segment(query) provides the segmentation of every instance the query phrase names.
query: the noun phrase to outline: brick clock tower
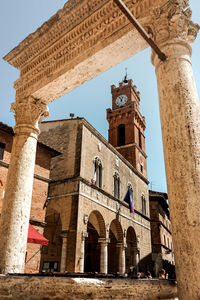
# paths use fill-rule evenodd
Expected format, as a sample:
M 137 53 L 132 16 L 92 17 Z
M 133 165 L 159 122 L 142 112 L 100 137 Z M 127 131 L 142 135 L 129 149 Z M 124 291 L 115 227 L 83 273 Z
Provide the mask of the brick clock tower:
M 144 134 L 145 128 L 145 118 L 141 115 L 140 110 L 140 94 L 137 89 L 132 80 L 125 80 L 119 84 L 119 88 L 114 85 L 111 86 L 112 100 L 112 109 L 107 109 L 107 118 L 109 125 L 109 143 L 113 145 L 120 153 L 123 156 L 145 177 L 147 177 L 147 171 L 146 160 L 147 156 L 145 152 L 145 138 Z

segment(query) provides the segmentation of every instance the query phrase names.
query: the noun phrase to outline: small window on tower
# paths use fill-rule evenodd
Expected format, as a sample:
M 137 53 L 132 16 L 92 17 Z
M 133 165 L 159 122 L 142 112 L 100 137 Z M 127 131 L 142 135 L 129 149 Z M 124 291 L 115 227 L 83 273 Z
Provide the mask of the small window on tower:
M 0 160 L 3 160 L 4 152 L 6 144 L 5 146 L 5 144 L 0 142 Z
M 139 147 L 142 148 L 142 135 L 140 129 L 138 129 L 138 139 Z
M 146 214 L 146 200 L 144 195 L 142 194 L 141 198 L 142 202 L 142 212 L 145 216 Z
M 126 145 L 125 144 L 125 126 L 126 125 L 122 124 L 118 126 L 118 146 Z

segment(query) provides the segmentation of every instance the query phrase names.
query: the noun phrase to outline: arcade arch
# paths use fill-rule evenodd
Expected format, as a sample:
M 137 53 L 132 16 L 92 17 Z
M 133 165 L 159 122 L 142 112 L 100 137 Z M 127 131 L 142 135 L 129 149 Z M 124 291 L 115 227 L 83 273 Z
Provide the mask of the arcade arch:
M 127 244 L 126 251 L 126 272 L 127 274 L 130 270 L 130 267 L 135 267 L 136 271 L 138 271 L 138 262 L 139 264 L 138 257 L 137 240 L 136 234 L 134 228 L 130 226 L 127 230 L 126 237 L 126 246 Z
M 109 230 L 109 241 L 110 239 L 108 246 L 108 273 L 115 273 L 120 272 L 121 274 L 120 270 L 121 266 L 120 265 L 120 261 L 122 253 L 123 243 L 123 232 L 122 227 L 120 223 L 117 219 L 115 219 L 111 222 Z
M 40 269 L 46 272 L 56 272 L 61 271 L 62 251 L 62 238 L 61 234 L 62 230 L 62 221 L 60 215 L 60 214 L 57 210 L 53 209 L 51 209 L 46 216 L 45 221 L 47 225 L 44 230 L 44 236 L 48 239 L 49 243 L 48 247 L 48 251 L 46 251 L 46 246 L 43 246 L 42 251 Z M 53 252 L 53 257 L 50 253 L 52 254 Z
M 106 240 L 106 232 L 105 223 L 103 218 L 99 211 L 94 211 L 90 213 L 87 225 L 87 230 L 88 236 L 85 240 L 85 262 L 84 271 L 87 272 L 98 272 L 102 271 L 101 268 L 101 247 L 100 242 Z

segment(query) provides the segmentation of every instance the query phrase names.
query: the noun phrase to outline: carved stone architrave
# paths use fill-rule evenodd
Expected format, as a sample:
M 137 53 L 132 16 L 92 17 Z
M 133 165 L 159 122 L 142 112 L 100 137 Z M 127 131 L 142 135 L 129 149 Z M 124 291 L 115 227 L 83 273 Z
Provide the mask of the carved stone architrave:
M 51 101 L 68 92 L 75 87 L 106 70 L 122 60 L 129 57 L 138 51 L 145 48 L 147 45 L 140 36 L 134 33 L 133 36 L 129 36 L 128 40 L 136 38 L 134 44 L 130 44 L 128 50 L 126 41 L 126 50 L 121 48 L 123 41 L 114 46 L 116 55 L 116 47 L 118 47 L 118 56 L 112 57 L 112 46 L 105 52 L 110 58 L 109 64 L 103 65 L 103 60 L 98 57 L 96 59 L 101 62 L 97 67 L 97 61 L 91 78 L 84 78 L 85 71 L 81 69 L 79 75 L 71 82 L 67 79 L 62 77 L 62 81 L 54 81 L 76 67 L 86 60 L 95 55 L 127 34 L 133 31 L 133 27 L 112 0 L 71 0 L 66 3 L 63 9 L 58 11 L 50 20 L 45 23 L 35 32 L 30 35 L 8 54 L 4 59 L 21 71 L 19 80 L 15 81 L 16 97 L 18 99 L 32 95 L 37 98 L 39 94 L 46 103 Z M 156 5 L 160 5 L 165 0 L 124 0 L 125 3 L 137 19 L 142 20 L 149 14 L 149 10 Z M 52 82 L 51 89 L 47 88 L 44 92 L 42 88 L 46 86 Z M 69 79 L 74 75 L 70 73 Z M 88 60 L 87 65 L 92 64 Z

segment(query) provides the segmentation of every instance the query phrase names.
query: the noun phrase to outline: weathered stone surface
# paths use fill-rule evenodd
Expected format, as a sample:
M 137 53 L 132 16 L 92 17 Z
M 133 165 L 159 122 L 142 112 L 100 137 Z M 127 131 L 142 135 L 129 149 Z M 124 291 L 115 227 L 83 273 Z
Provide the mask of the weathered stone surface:
M 16 94 L 17 98 L 26 97 L 31 95 L 46 102 L 50 102 L 78 86 L 126 59 L 147 47 L 147 44 L 129 22 L 113 1 L 107 0 L 100 1 L 94 0 L 75 1 L 73 0 L 67 2 L 63 9 L 61 10 L 48 21 L 41 26 L 37 31 L 30 35 L 6 56 L 5 60 L 21 70 L 20 79 L 15 82 Z M 140 21 L 144 26 L 148 21 L 149 11 L 156 6 L 161 6 L 166 0 L 143 0 L 131 1 L 125 0 L 125 2 L 133 13 Z
M 0 233 L 1 238 L 0 253 L 0 272 L 7 273 L 23 272 L 24 268 L 26 249 L 28 230 L 31 204 L 33 181 L 35 162 L 37 141 L 37 137 L 39 133 L 38 123 L 42 117 L 46 115 L 46 104 L 37 103 L 31 96 L 29 99 L 25 99 L 24 102 L 16 102 L 14 106 L 16 120 L 15 133 L 12 148 L 12 155 L 8 172 L 6 189 L 2 209 Z M 15 243 L 12 241 L 18 241 Z
M 173 300 L 177 294 L 177 288 L 175 284 L 164 280 L 159 281 L 157 280 L 149 280 L 113 279 L 70 278 L 63 277 L 15 277 L 0 277 L 0 290 L 1 300 L 27 300 L 78 300 L 91 299 L 95 300 L 100 299 L 112 299 L 116 300 L 120 299 L 135 300 L 154 300 L 158 299 Z
M 190 58 L 191 54 L 191 48 L 189 43 L 194 40 L 198 32 L 199 26 L 192 23 L 190 10 L 184 10 L 188 5 L 188 1 L 172 1 L 172 6 L 168 4 L 159 12 L 157 17 L 154 21 L 154 34 L 162 50 L 167 56 L 166 62 L 160 62 L 154 53 L 152 56 L 152 61 L 156 67 L 156 72 L 158 85 L 160 109 L 162 132 L 167 180 L 170 210 L 171 214 L 172 230 L 175 255 L 176 269 L 179 291 L 179 296 L 181 300 L 193 299 L 198 300 L 200 297 L 200 282 L 199 284 L 200 270 L 199 266 L 200 262 L 200 208 L 199 201 L 200 179 L 200 108 L 198 95 L 193 75 L 191 62 Z M 161 30 L 166 34 L 160 36 L 156 26 Z

